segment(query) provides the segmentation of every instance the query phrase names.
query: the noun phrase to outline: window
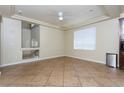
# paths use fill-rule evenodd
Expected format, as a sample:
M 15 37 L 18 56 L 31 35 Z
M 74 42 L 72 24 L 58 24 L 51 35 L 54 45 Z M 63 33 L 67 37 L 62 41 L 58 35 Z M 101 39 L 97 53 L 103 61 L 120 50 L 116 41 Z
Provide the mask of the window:
M 77 31 L 74 32 L 74 49 L 78 49 L 91 50 L 95 50 L 96 48 L 96 28 L 94 27 L 86 29 L 83 30 Z

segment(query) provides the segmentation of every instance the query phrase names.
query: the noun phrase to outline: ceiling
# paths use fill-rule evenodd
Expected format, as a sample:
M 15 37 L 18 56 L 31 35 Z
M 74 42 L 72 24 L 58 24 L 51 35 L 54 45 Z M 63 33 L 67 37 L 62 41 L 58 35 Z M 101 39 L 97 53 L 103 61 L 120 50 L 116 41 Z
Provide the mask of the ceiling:
M 63 30 L 67 30 L 71 29 L 85 25 L 92 23 L 101 21 L 106 20 L 112 18 L 119 17 L 120 15 L 120 13 L 124 12 L 124 6 L 110 5 L 100 5 L 102 6 L 94 5 L 22 5 L 8 6 L 10 5 L 2 6 L 1 4 L 0 9 L 0 14 L 3 15 L 12 16 L 17 15 L 29 18 L 40 21 L 46 23 L 50 24 L 52 26 L 57 27 Z M 64 20 L 63 21 L 59 21 L 58 18 L 58 12 L 63 12 L 64 16 Z

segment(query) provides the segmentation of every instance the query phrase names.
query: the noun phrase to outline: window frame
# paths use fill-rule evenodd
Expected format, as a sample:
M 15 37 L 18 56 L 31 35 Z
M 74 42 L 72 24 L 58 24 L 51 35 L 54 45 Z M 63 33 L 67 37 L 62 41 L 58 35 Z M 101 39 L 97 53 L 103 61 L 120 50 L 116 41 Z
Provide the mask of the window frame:
M 97 40 L 96 41 L 97 35 L 97 31 L 96 27 L 89 27 L 87 28 L 81 29 L 74 31 L 73 36 L 73 49 L 76 50 L 80 50 L 91 51 L 95 51 L 96 50 Z M 75 33 L 79 31 L 85 31 L 89 29 L 96 29 L 94 30 L 95 32 L 95 40 L 94 38 L 95 41 L 94 46 L 95 44 L 94 48 L 90 49 L 92 48 L 87 49 L 89 48 L 75 48 Z

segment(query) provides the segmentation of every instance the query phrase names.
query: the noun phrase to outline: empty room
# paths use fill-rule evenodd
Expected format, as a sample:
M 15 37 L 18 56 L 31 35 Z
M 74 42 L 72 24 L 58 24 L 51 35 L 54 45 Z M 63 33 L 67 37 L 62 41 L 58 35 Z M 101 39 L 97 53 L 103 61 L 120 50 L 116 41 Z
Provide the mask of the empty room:
M 0 86 L 11 87 L 123 87 L 124 85 L 124 5 L 0 5 Z

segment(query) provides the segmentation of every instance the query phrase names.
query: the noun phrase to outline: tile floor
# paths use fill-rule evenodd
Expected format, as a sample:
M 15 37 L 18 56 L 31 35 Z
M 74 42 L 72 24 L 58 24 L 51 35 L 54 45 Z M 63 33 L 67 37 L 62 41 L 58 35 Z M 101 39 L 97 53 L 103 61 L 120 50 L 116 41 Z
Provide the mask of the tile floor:
M 2 74 L 0 77 L 0 86 L 13 87 L 13 86 L 16 87 L 41 87 L 39 86 L 48 87 L 115 87 L 124 86 L 124 70 L 119 70 L 114 68 L 110 68 L 106 66 L 103 64 L 96 63 L 94 62 L 90 62 L 72 58 L 66 57 L 63 57 L 59 58 L 52 59 L 36 62 L 29 63 L 25 64 L 22 64 L 1 68 Z

